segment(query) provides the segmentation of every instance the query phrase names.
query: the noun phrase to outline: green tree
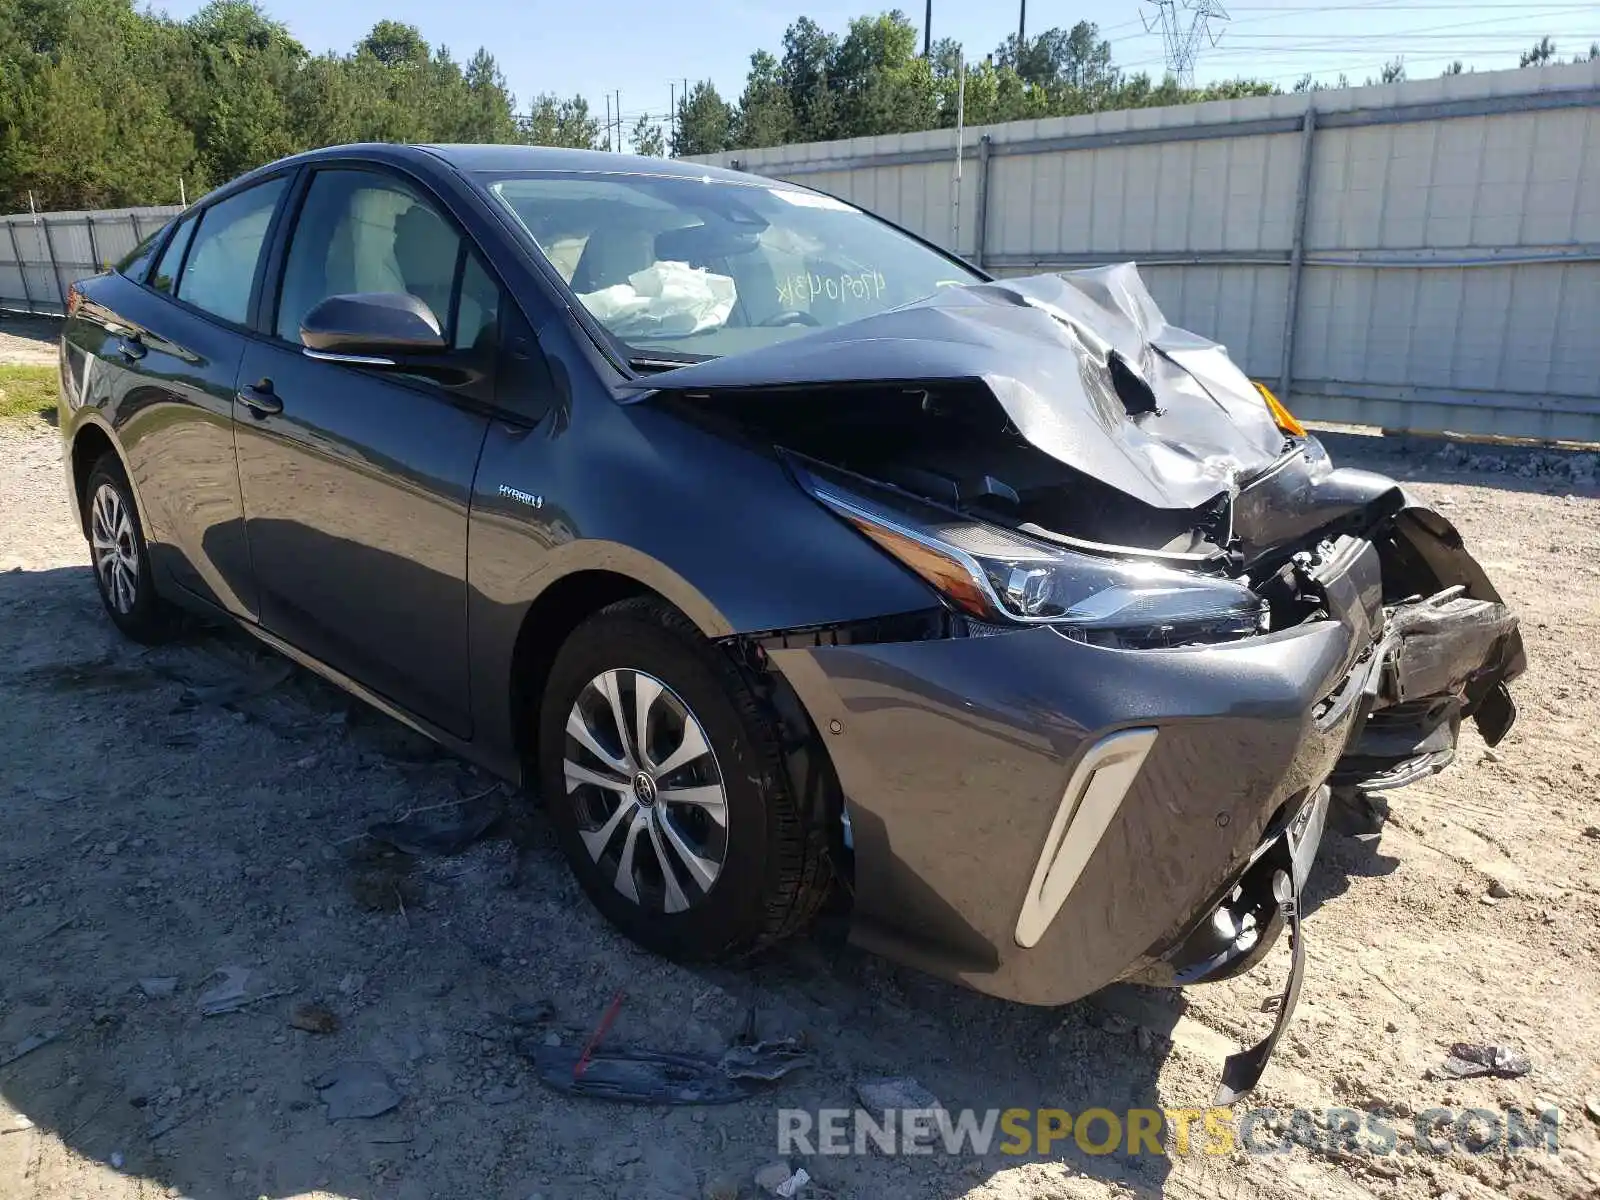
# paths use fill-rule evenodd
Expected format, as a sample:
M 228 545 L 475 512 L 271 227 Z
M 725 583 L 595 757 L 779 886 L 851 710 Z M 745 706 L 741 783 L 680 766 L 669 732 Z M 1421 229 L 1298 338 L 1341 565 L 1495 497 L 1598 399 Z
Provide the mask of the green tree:
M 1522 53 L 1519 59 L 1519 66 L 1523 68 L 1546 65 L 1555 59 L 1556 46 L 1548 36 L 1544 36 L 1529 50 Z
M 993 53 L 996 65 L 1013 68 L 1025 83 L 1053 90 L 1068 89 L 1097 95 L 1103 94 L 1115 85 L 1117 72 L 1113 66 L 1110 43 L 1100 38 L 1098 27 L 1091 22 L 1079 22 L 1069 30 L 1054 28 L 1045 31 L 1019 47 L 1016 35 L 1012 35 Z
M 834 136 L 850 137 L 925 129 L 938 124 L 938 105 L 931 62 L 916 55 L 917 31 L 899 9 L 875 17 L 852 20 L 846 37 L 835 46 L 826 65 L 826 76 L 837 101 L 834 106 Z
M 463 81 L 467 93 L 461 119 L 451 136 L 457 141 L 495 143 L 516 141 L 518 134 L 514 112 L 514 99 L 493 55 L 481 46 L 466 65 Z
M 835 136 L 836 120 L 836 101 L 828 79 L 829 64 L 837 50 L 837 40 L 808 17 L 801 17 L 787 28 L 783 36 L 783 53 L 780 63 L 780 78 L 789 96 L 795 136 L 802 141 L 822 140 Z
M 677 157 L 712 153 L 731 148 L 734 119 L 733 109 L 720 95 L 708 79 L 695 84 L 686 98 L 680 100 L 672 153 Z
M 781 145 L 795 137 L 795 115 L 789 92 L 784 83 L 781 66 L 776 58 L 767 51 L 757 50 L 751 57 L 751 65 L 744 91 L 739 102 L 735 119 L 735 140 L 739 146 L 747 148 Z
M 666 139 L 661 124 L 652 120 L 647 114 L 642 114 L 635 123 L 631 132 L 631 141 L 634 153 L 654 157 L 666 157 Z
M 1406 77 L 1406 70 L 1403 58 L 1397 57 L 1384 65 L 1377 80 L 1368 76 L 1365 86 L 1373 86 L 1404 81 Z
M 530 114 L 522 121 L 521 138 L 530 144 L 585 149 L 600 149 L 600 121 L 589 114 L 587 103 L 581 96 L 559 101 L 553 94 L 543 94 L 535 98 Z
M 387 66 L 420 66 L 427 62 L 431 50 L 416 26 L 388 19 L 378 21 L 357 46 L 358 53 L 369 54 Z

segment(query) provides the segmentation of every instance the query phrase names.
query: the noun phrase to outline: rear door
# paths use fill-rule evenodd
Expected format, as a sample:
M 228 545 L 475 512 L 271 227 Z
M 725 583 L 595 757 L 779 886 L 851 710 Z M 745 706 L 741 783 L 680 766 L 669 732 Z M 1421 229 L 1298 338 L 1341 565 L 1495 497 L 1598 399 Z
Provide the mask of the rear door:
M 154 568 L 168 580 L 239 616 L 254 617 L 257 605 L 246 539 L 232 428 L 235 385 L 259 281 L 262 252 L 291 176 L 280 174 L 187 214 L 178 222 L 141 287 L 118 276 L 115 289 L 104 289 L 112 307 L 94 310 L 106 334 L 96 366 L 141 502 Z
M 394 702 L 462 737 L 470 734 L 465 572 L 470 491 L 489 420 L 501 289 L 442 205 L 414 182 L 379 168 L 338 166 L 315 170 L 286 237 L 276 314 L 262 313 L 263 335 L 246 350 L 239 377 L 238 458 L 251 553 L 260 589 L 262 626 Z M 359 292 L 409 292 L 433 308 L 452 345 L 447 371 L 426 377 L 306 354 L 297 334 L 304 314 L 327 296 Z

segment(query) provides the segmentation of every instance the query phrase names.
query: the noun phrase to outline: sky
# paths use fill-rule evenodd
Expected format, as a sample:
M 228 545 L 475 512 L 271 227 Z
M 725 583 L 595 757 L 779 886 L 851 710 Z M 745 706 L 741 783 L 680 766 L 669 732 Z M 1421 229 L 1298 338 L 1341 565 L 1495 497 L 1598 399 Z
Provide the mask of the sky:
M 521 108 L 533 94 L 583 95 L 603 118 L 606 98 L 619 90 L 626 128 L 642 113 L 665 117 L 674 85 L 709 78 L 730 101 L 742 91 L 750 54 L 761 47 L 780 55 L 783 30 L 800 15 L 808 15 L 829 31 L 843 33 L 851 18 L 894 7 L 892 0 L 525 0 L 260 0 L 311 51 L 348 50 L 382 17 L 414 23 L 431 45 L 445 44 L 462 61 L 483 45 L 495 55 Z M 1331 84 L 1342 71 L 1357 85 L 1400 55 L 1411 78 L 1434 77 L 1455 58 L 1480 71 L 1516 67 L 1519 52 L 1549 34 L 1565 61 L 1600 39 L 1600 0 L 1493 0 L 1480 4 L 1452 0 L 1238 0 L 1213 0 L 1231 19 L 1210 23 L 1217 43 L 1204 42 L 1195 64 L 1199 83 L 1245 75 L 1272 80 L 1287 89 L 1306 72 Z M 1157 11 L 1150 0 L 1031 0 L 1026 9 L 1029 34 L 1087 19 L 1098 25 L 1119 67 L 1160 76 L 1165 70 L 1162 37 L 1143 26 Z M 970 57 L 981 60 L 1017 28 L 1016 0 L 934 0 L 933 35 L 960 40 Z M 202 7 L 204 0 L 153 0 L 152 6 L 182 19 Z M 926 0 L 899 0 L 920 30 Z

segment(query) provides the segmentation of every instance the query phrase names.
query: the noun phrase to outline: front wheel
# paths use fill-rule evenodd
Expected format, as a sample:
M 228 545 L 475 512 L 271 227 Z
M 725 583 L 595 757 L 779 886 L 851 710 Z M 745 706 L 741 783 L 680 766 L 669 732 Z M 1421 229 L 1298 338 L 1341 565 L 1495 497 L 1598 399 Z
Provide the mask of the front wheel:
M 138 642 L 155 643 L 170 637 L 177 624 L 174 610 L 154 592 L 148 549 L 130 487 L 117 456 L 107 452 L 92 468 L 85 487 L 86 516 L 85 525 L 97 588 L 108 615 L 123 633 Z
M 674 609 L 660 601 L 637 598 L 609 606 L 580 626 L 562 647 L 550 672 L 539 716 L 540 783 L 564 852 L 581 886 L 608 919 L 638 944 L 670 958 L 691 961 L 738 957 L 802 928 L 826 899 L 831 881 L 824 830 L 811 827 L 797 808 L 772 719 L 733 663 Z

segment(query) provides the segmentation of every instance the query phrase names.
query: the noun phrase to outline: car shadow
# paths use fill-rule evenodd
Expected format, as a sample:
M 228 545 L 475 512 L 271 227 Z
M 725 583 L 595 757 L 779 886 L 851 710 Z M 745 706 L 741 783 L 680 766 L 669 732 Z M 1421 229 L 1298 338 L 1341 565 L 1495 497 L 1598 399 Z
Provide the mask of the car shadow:
M 778 1157 L 780 1112 L 854 1109 L 863 1078 L 912 1077 L 952 1112 L 1108 1109 L 1124 1128 L 1115 1153 L 1089 1153 L 1069 1133 L 1041 1151 L 1035 1111 L 1022 1118 L 1027 1144 L 996 1129 L 990 1150 L 919 1156 L 787 1154 L 834 1195 L 955 1197 L 1025 1163 L 1056 1163 L 1137 1196 L 1160 1196 L 1174 1164 L 1164 1155 L 1125 1153 L 1128 1112 L 1208 1099 L 1164 1094 L 1158 1083 L 1182 997 L 1126 988 L 1051 1010 L 1001 1002 L 848 947 L 835 923 L 738 967 L 684 969 L 638 951 L 605 926 L 573 885 L 542 813 L 520 810 L 514 885 L 481 882 L 470 856 L 411 866 L 420 888 L 413 903 L 363 908 L 338 848 L 382 814 L 485 785 L 453 759 L 396 752 L 413 735 L 374 712 L 352 721 L 344 695 L 299 669 L 268 694 L 219 699 L 230 672 L 253 676 L 272 655 L 243 633 L 197 626 L 169 645 L 144 649 L 120 639 L 103 615 L 87 566 L 0 574 L 0 703 L 10 715 L 0 741 L 8 786 L 0 791 L 0 873 L 10 914 L 0 928 L 0 1097 L 32 1125 L 0 1139 L 0 1181 L 65 1153 L 201 1200 L 328 1191 L 355 1198 L 445 1195 L 698 1196 L 718 1176 L 750 1182 L 754 1169 Z M 804 1035 L 817 1064 L 697 1123 L 687 1109 L 575 1099 L 542 1089 L 517 1051 L 505 1014 L 520 997 L 547 996 L 556 1015 L 536 1033 L 583 1039 L 617 989 L 628 995 L 609 1041 L 664 1049 L 717 1048 L 753 1022 L 761 1036 Z M 329 1121 L 311 1079 L 346 1059 L 382 1063 L 404 1096 L 397 1110 L 368 1121 Z M 291 992 L 222 1016 L 200 1016 L 195 1004 L 216 966 L 241 961 Z M 338 1032 L 318 1035 L 288 1024 L 297 1003 L 315 998 L 338 1012 Z M 514 1104 L 488 1100 L 487 1074 L 518 1095 Z M 1102 1122 L 1087 1143 L 1097 1150 L 1109 1131 Z

